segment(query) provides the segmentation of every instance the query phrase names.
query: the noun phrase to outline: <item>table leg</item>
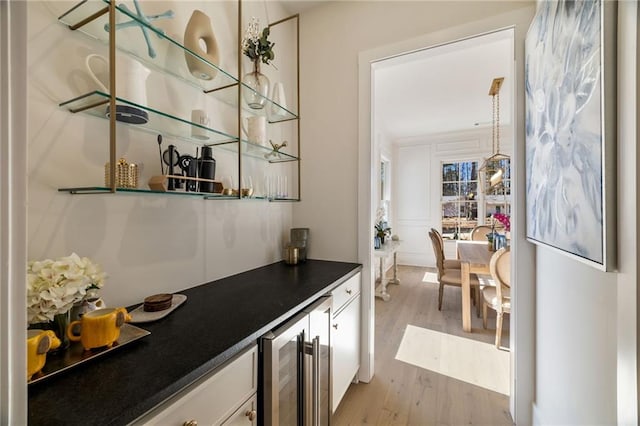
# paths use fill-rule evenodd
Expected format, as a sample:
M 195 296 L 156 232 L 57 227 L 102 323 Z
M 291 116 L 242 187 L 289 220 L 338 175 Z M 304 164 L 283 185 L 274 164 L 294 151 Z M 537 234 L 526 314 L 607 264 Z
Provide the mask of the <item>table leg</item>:
M 463 331 L 467 332 L 471 332 L 471 312 L 470 289 L 470 266 L 468 262 L 461 262 L 461 271 L 462 311 L 462 323 Z
M 395 251 L 393 254 L 393 279 L 388 281 L 389 284 L 392 284 L 399 285 L 400 283 L 399 279 L 397 277 L 397 254 Z
M 387 281 L 384 276 L 383 271 L 384 257 L 380 257 L 380 286 L 376 289 L 375 294 L 376 297 L 380 298 L 386 302 L 390 300 L 390 295 L 387 291 Z

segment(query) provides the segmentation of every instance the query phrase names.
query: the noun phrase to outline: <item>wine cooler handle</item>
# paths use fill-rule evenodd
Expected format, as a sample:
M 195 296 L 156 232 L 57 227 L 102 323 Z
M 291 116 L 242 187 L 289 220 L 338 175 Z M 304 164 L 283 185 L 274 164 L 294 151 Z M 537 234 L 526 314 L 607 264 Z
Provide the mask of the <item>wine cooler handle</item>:
M 316 336 L 312 342 L 312 394 L 313 426 L 320 426 L 320 337 Z

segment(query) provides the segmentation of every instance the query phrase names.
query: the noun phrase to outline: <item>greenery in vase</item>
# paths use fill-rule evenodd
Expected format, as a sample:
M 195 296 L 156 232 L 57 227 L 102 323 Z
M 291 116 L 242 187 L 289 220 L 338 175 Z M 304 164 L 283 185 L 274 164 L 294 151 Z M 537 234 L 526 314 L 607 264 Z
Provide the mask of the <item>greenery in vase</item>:
M 376 235 L 382 239 L 387 236 L 391 235 L 391 228 L 387 226 L 387 222 L 378 222 L 374 227 L 376 231 Z
M 47 259 L 40 261 L 29 261 L 27 268 L 27 309 L 28 323 L 32 324 L 53 321 L 56 315 L 67 313 L 75 304 L 93 295 L 93 291 L 103 287 L 106 276 L 99 265 L 94 263 L 86 257 L 80 257 L 75 252 L 70 255 L 56 260 Z
M 242 50 L 243 54 L 251 59 L 254 64 L 256 73 L 258 72 L 260 62 L 267 64 L 274 60 L 275 56 L 273 49 L 275 43 L 269 41 L 270 30 L 268 26 L 261 31 L 260 30 L 259 21 L 257 18 L 253 17 L 246 30 L 245 35 L 242 41 Z

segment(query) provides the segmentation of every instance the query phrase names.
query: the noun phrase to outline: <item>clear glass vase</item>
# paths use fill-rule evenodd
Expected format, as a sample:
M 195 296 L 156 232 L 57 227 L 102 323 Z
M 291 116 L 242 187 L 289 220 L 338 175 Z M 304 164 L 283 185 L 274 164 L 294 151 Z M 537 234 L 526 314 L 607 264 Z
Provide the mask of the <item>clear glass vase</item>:
M 270 83 L 268 79 L 264 74 L 260 73 L 260 69 L 259 62 L 255 62 L 253 71 L 244 75 L 243 80 L 244 85 L 242 90 L 244 99 L 250 108 L 255 109 L 262 109 L 266 103 L 269 91 Z
M 49 322 L 36 323 L 29 326 L 29 329 L 35 329 L 50 330 L 54 332 L 60 341 L 61 343 L 58 348 L 50 350 L 48 354 L 58 354 L 63 352 L 70 346 L 70 341 L 66 333 L 67 326 L 70 322 L 70 311 L 64 313 L 55 315 L 53 320 Z
M 70 323 L 70 311 L 62 314 L 55 315 L 52 324 L 52 329 L 61 342 L 60 346 L 56 349 L 49 352 L 51 353 L 59 353 L 64 351 L 68 348 L 70 344 L 70 340 L 67 336 L 67 327 Z

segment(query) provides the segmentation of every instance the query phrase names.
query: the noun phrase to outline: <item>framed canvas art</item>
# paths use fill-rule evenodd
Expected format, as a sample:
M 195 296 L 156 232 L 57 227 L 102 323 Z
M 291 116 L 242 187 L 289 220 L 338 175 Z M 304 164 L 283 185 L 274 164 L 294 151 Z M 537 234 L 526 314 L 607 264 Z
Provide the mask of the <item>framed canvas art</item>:
M 527 34 L 525 45 L 526 145 L 526 232 L 528 241 L 545 246 L 605 271 L 615 269 L 615 163 L 616 121 L 615 69 L 616 1 L 557 1 L 539 1 L 537 12 Z

